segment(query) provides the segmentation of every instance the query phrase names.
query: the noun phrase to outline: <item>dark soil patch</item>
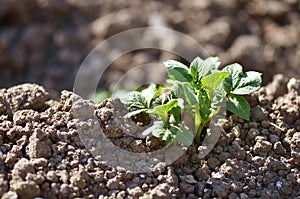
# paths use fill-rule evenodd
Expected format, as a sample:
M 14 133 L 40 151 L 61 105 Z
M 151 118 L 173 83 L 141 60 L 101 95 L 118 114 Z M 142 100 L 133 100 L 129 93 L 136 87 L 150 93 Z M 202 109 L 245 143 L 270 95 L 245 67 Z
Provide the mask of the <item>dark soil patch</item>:
M 50 1 L 24 0 L 17 3 L 13 1 L 0 1 L 0 87 L 7 87 L 24 82 L 35 82 L 45 86 L 52 94 L 59 90 L 65 89 L 72 90 L 75 76 L 79 66 L 88 53 L 96 44 L 117 33 L 133 28 L 152 26 L 165 26 L 189 35 L 197 41 L 212 55 L 221 57 L 224 65 L 234 62 L 239 62 L 248 70 L 253 69 L 264 73 L 264 83 L 270 82 L 274 74 L 281 73 L 288 77 L 300 76 L 300 44 L 299 37 L 300 5 L 298 0 L 268 1 L 217 0 L 189 1 L 168 0 L 152 1 L 134 0 L 126 2 L 120 0 L 100 2 L 96 0 L 83 1 L 85 0 L 68 1 L 54 0 Z M 131 66 L 153 62 L 161 63 L 166 60 L 175 57 L 164 52 L 153 53 L 149 51 L 139 51 L 125 55 L 118 59 L 100 84 L 107 87 Z

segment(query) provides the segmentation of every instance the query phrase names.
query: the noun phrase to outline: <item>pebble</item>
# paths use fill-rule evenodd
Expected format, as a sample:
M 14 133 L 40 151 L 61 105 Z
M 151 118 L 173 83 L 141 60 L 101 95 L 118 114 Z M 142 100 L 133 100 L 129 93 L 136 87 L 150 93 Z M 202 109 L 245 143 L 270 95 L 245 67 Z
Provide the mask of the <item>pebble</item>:
M 144 192 L 143 191 L 140 187 L 137 186 L 137 187 L 131 189 L 127 189 L 129 196 L 133 197 L 134 198 L 138 198 L 142 196 L 143 196 Z
M 251 119 L 254 121 L 258 121 L 256 122 L 262 121 L 267 119 L 267 117 L 268 117 L 266 112 L 264 108 L 258 105 L 258 106 L 252 108 L 251 111 Z
M 283 146 L 281 142 L 277 141 L 279 142 L 275 142 L 274 145 L 274 151 L 278 154 L 284 156 L 286 154 L 286 150 Z
M 7 192 L 0 198 L 3 199 L 18 199 L 18 194 L 16 192 L 10 191 L 8 192 Z
M 107 187 L 109 190 L 113 190 L 118 188 L 119 183 L 119 179 L 118 181 L 117 177 L 116 177 L 109 179 L 107 182 Z
M 220 184 L 222 185 L 217 185 L 213 187 L 213 193 L 217 195 L 217 196 L 221 198 L 225 198 L 227 197 L 229 192 L 229 188 L 228 186 L 224 186 L 224 184 Z
M 185 182 L 191 184 L 196 184 L 197 182 L 192 175 L 188 175 L 184 176 L 180 176 L 180 179 Z
M 247 136 L 249 140 L 253 139 L 261 133 L 256 129 L 252 128 L 248 131 Z
M 274 144 L 274 143 L 279 141 L 281 139 L 276 135 L 272 134 L 269 136 L 270 142 Z
M 209 158 L 207 161 L 209 168 L 214 169 L 217 167 L 219 167 L 221 163 L 217 158 L 211 157 L 213 158 Z
M 220 179 L 224 179 L 225 177 L 225 175 L 223 173 L 219 172 L 212 172 L 212 178 Z
M 270 152 L 272 149 L 272 144 L 270 142 L 266 141 L 264 141 L 258 140 L 255 145 L 254 144 L 253 150 L 255 154 L 264 154 Z
M 244 193 L 240 193 L 239 195 L 241 199 L 248 199 L 248 195 Z
M 180 191 L 184 193 L 189 194 L 194 192 L 195 186 L 188 183 L 182 182 L 179 184 Z

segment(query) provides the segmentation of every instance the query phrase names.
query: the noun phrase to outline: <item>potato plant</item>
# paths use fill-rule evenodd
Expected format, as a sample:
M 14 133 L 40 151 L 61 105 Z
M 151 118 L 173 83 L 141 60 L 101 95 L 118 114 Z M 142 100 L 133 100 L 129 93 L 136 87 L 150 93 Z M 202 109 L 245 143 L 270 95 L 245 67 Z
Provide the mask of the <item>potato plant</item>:
M 124 104 L 128 106 L 130 111 L 128 115 L 130 117 L 143 113 L 147 113 L 154 120 L 153 125 L 143 132 L 143 135 L 154 136 L 169 143 L 176 140 L 186 146 L 189 146 L 195 138 L 198 143 L 203 129 L 217 113 L 224 104 L 220 103 L 225 101 L 227 110 L 235 114 L 242 119 L 249 120 L 250 116 L 250 106 L 243 95 L 247 95 L 259 89 L 262 82 L 261 73 L 253 71 L 243 72 L 242 66 L 237 63 L 229 65 L 219 70 L 220 60 L 216 57 L 210 57 L 204 60 L 198 57 L 192 61 L 189 67 L 177 61 L 171 60 L 164 62 L 169 78 L 165 86 L 156 85 L 152 83 L 145 89 L 129 92 L 126 96 L 121 99 Z M 181 118 L 183 111 L 187 111 L 194 119 L 194 123 L 195 129 L 191 131 L 184 123 Z

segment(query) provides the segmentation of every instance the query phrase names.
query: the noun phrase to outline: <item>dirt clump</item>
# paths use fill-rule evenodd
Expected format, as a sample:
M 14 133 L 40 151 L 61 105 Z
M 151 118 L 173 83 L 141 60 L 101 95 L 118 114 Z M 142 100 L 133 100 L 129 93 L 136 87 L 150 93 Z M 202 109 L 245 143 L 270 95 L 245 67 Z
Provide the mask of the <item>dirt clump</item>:
M 168 166 L 162 166 L 155 170 L 143 173 L 135 173 L 119 167 L 110 167 L 102 158 L 93 156 L 83 143 L 84 139 L 77 126 L 92 124 L 102 129 L 102 131 L 94 132 L 94 136 L 114 134 L 113 130 L 121 133 L 120 137 L 112 135 L 109 139 L 113 145 L 118 146 L 126 145 L 125 149 L 130 150 L 138 155 L 140 151 L 155 150 L 163 144 L 152 138 L 140 138 L 128 133 L 128 127 L 123 118 L 123 124 L 119 125 L 120 120 L 123 113 L 122 105 L 117 101 L 109 100 L 98 105 L 86 100 L 79 101 L 80 97 L 68 91 L 62 92 L 60 102 L 52 102 L 50 107 L 45 93 L 43 98 L 34 98 L 36 89 L 45 91 L 35 85 L 19 85 L 17 90 L 21 95 L 10 95 L 9 106 L 14 107 L 12 117 L 8 117 L 7 111 L 1 112 L 0 129 L 0 192 L 1 198 L 34 198 L 38 197 L 47 198 L 191 198 L 280 198 L 284 197 L 291 198 L 300 197 L 299 147 L 299 113 L 294 110 L 299 110 L 299 80 L 291 79 L 286 82 L 287 93 L 276 94 L 278 97 L 268 95 L 267 88 L 263 88 L 247 97 L 252 107 L 251 121 L 244 121 L 232 115 L 228 115 L 224 130 L 212 151 L 203 159 L 197 158 L 197 151 L 195 145 L 189 148 L 180 164 L 173 163 Z M 31 97 L 25 102 L 29 102 L 31 108 L 25 107 L 22 101 L 24 95 Z M 137 133 L 140 126 L 132 128 L 133 133 Z M 259 113 L 265 113 L 263 117 L 256 115 L 255 110 Z M 8 92 L 16 89 L 4 89 Z

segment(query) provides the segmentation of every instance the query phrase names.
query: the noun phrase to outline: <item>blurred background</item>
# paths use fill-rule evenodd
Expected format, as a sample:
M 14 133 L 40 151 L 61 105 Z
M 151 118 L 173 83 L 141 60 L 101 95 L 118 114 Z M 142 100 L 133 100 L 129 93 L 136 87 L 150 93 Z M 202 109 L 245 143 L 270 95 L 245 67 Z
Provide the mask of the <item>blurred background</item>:
M 56 97 L 61 90 L 65 89 L 72 90 L 76 73 L 81 63 L 93 47 L 110 36 L 129 29 L 141 27 L 156 26 L 168 27 L 186 34 L 198 41 L 207 51 L 211 56 L 219 56 L 222 61 L 222 66 L 234 62 L 239 62 L 248 70 L 256 70 L 264 73 L 263 78 L 265 84 L 271 80 L 274 74 L 281 73 L 288 77 L 299 77 L 300 73 L 300 0 L 191 0 L 187 1 L 169 0 L 152 1 L 144 0 L 132 0 L 128 1 L 120 0 L 0 0 L 0 88 L 7 87 L 21 83 L 28 82 L 37 83 L 42 85 L 51 92 L 52 97 Z M 106 85 L 118 78 L 132 66 L 152 62 L 162 62 L 168 59 L 176 59 L 174 55 L 156 50 L 142 50 L 126 54 L 114 62 L 105 76 L 105 81 L 100 83 Z

